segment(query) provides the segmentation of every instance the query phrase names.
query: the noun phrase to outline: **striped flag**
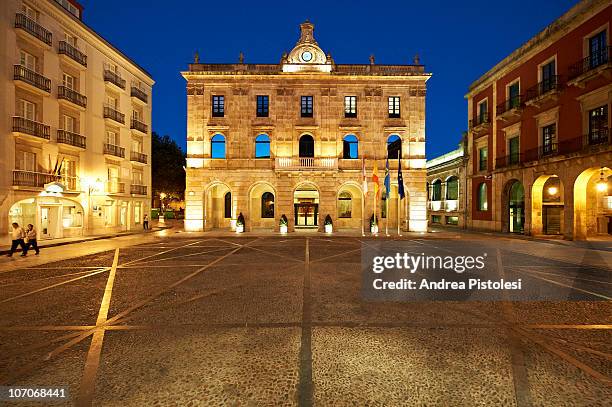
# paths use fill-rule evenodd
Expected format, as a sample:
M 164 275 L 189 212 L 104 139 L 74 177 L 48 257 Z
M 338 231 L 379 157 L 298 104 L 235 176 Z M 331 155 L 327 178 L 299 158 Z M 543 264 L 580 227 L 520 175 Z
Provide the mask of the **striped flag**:
M 379 188 L 378 170 L 376 161 L 374 161 L 374 165 L 372 177 L 372 181 L 374 184 L 374 191 L 376 198 L 378 198 Z
M 405 195 L 405 193 L 403 179 L 401 167 L 401 159 L 398 158 L 398 193 L 400 197 L 400 199 L 404 199 Z
M 389 197 L 390 195 L 391 186 L 390 182 L 389 163 L 389 159 L 387 158 L 386 162 L 385 171 L 384 186 L 385 184 L 386 196 Z
M 363 193 L 365 196 L 368 192 L 368 187 L 366 171 L 365 158 L 362 158 L 362 178 L 363 176 L 362 185 Z

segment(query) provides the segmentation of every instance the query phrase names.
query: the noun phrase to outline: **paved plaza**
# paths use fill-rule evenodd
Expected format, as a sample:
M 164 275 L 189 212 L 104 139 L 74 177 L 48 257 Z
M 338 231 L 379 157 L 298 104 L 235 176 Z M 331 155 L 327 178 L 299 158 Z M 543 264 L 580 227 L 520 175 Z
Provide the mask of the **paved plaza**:
M 107 240 L 83 246 L 83 250 L 50 247 L 37 257 L 1 260 L 0 271 L 0 385 L 68 386 L 71 399 L 66 405 L 141 406 L 262 406 L 266 405 L 375 406 L 590 406 L 609 405 L 612 395 L 612 304 L 612 242 L 585 244 L 517 239 L 474 233 L 444 233 L 396 238 L 329 237 L 320 233 L 277 236 L 189 234 L 164 231 L 141 238 Z M 445 301 L 409 302 L 365 301 L 362 296 L 362 247 L 387 242 L 400 245 L 408 250 L 431 253 L 477 250 L 489 253 L 490 260 L 508 273 L 520 274 L 525 281 L 567 288 L 589 301 Z M 66 259 L 55 261 L 53 250 L 65 250 Z

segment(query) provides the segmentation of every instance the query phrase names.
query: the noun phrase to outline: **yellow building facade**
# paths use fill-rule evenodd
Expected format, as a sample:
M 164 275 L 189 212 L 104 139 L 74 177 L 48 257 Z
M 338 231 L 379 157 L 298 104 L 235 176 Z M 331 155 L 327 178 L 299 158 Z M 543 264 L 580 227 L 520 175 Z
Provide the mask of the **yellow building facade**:
M 5 0 L 0 8 L 0 59 L 4 67 L 0 71 L 0 147 L 0 234 L 7 236 L 12 221 L 21 225 L 34 224 L 39 234 L 38 239 L 52 239 L 117 232 L 141 228 L 143 216 L 150 211 L 151 181 L 151 90 L 154 82 L 148 73 L 82 22 L 83 8 L 75 0 Z
M 283 218 L 287 219 L 288 230 L 323 229 L 324 220 L 329 214 L 335 230 L 369 231 L 369 221 L 376 210 L 380 230 L 426 231 L 425 108 L 426 82 L 430 76 L 416 58 L 413 65 L 378 65 L 371 56 L 370 63 L 360 65 L 336 64 L 329 53 L 323 51 L 314 38 L 314 26 L 306 22 L 300 25 L 301 35 L 294 49 L 282 56 L 279 64 L 247 64 L 242 55 L 236 64 L 206 64 L 196 60 L 183 75 L 187 82 L 187 165 L 185 226 L 187 230 L 235 229 L 240 213 L 244 218 L 244 230 L 278 230 Z M 374 165 L 378 167 L 379 184 L 382 191 L 387 156 L 391 181 L 391 193 L 375 196 L 372 175 Z M 399 200 L 397 176 L 401 159 L 406 198 Z M 364 166 L 367 177 L 367 194 L 364 190 Z

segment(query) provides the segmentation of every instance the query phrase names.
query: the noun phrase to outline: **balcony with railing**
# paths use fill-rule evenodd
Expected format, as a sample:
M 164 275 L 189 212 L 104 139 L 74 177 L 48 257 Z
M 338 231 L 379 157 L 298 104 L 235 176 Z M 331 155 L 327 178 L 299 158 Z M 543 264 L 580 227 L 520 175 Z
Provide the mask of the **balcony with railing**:
M 593 54 L 576 62 L 569 67 L 568 84 L 583 87 L 585 83 L 595 78 L 608 72 L 612 69 L 612 46 L 608 46 Z
M 126 157 L 125 156 L 125 148 L 112 144 L 105 143 L 104 146 L 103 150 L 104 154 L 122 158 Z
M 145 164 L 147 163 L 147 155 L 143 153 L 135 151 L 131 151 L 130 160 L 134 162 Z
M 134 98 L 141 101 L 146 104 L 147 102 L 148 104 L 148 97 L 147 93 L 138 87 L 136 86 L 132 86 L 131 89 L 130 95 Z
M 126 85 L 126 80 L 122 79 L 120 75 L 115 72 L 111 71 L 112 70 L 105 69 L 103 75 L 104 77 L 104 81 L 112 84 L 123 90 L 124 90 Z
M 82 108 L 86 108 L 87 104 L 87 97 L 81 94 L 74 90 L 62 85 L 58 86 L 58 99 L 62 100 L 66 100 Z
M 494 168 L 503 168 L 511 166 L 520 164 L 522 161 L 523 155 L 520 153 L 516 153 L 507 155 L 504 156 L 496 157 L 496 167 Z
M 133 117 L 132 116 L 131 121 L 130 128 L 138 131 L 143 133 L 147 133 L 148 127 L 146 124 Z
M 15 20 L 15 28 L 22 30 L 37 39 L 49 46 L 53 45 L 52 44 L 52 33 L 48 30 L 41 26 L 40 24 L 21 13 L 17 13 Z
M 84 67 L 87 67 L 87 55 L 86 55 L 75 47 L 65 41 L 60 41 L 58 45 L 58 54 L 67 56 L 72 60 Z
M 106 182 L 105 187 L 105 192 L 111 194 L 124 194 L 125 192 L 125 182 L 124 182 L 119 178 L 111 178 Z
M 334 157 L 277 157 L 275 160 L 275 169 L 280 170 L 337 170 L 338 166 L 338 159 Z
M 57 134 L 57 142 L 60 143 L 73 146 L 84 149 L 86 148 L 86 137 L 82 136 L 82 135 L 65 130 L 61 129 L 58 129 Z
M 496 118 L 505 121 L 513 119 L 520 117 L 523 106 L 524 99 L 524 95 L 517 95 L 507 99 L 496 107 L 496 111 L 497 115 Z
M 131 184 L 130 189 L 131 194 L 136 195 L 147 195 L 147 186 L 145 185 L 135 184 Z
M 579 152 L 584 150 L 601 149 L 610 148 L 612 141 L 610 137 L 610 132 L 608 128 L 597 128 L 591 130 L 588 134 L 565 140 L 559 142 L 559 152 L 563 154 L 569 154 Z
M 12 128 L 13 132 L 27 135 L 42 139 L 49 140 L 50 138 L 50 126 L 31 120 L 21 117 L 14 116 L 13 119 Z
M 122 113 L 118 111 L 113 107 L 108 105 L 105 105 L 103 109 L 103 117 L 106 118 L 110 119 L 116 122 L 123 124 L 125 123 L 125 115 Z
M 546 103 L 557 99 L 563 87 L 562 77 L 558 75 L 555 75 L 543 80 L 534 86 L 533 86 L 526 91 L 525 102 L 526 105 L 538 107 Z
M 47 78 L 41 74 L 36 72 L 21 65 L 14 65 L 14 80 L 27 84 L 29 89 L 38 90 L 42 91 L 48 94 L 51 92 L 51 80 Z
M 46 173 L 42 173 L 33 171 L 19 170 L 13 170 L 13 179 L 12 186 L 26 187 L 43 188 L 47 184 L 53 182 L 59 181 L 60 177 L 58 175 Z
M 469 121 L 469 127 L 471 131 L 478 134 L 484 132 L 489 129 L 491 125 L 488 112 L 484 113 L 478 115 L 475 119 Z
M 527 150 L 523 155 L 524 161 L 536 161 L 540 159 L 556 156 L 559 152 L 559 147 L 557 143 L 550 143 L 540 146 L 537 148 Z

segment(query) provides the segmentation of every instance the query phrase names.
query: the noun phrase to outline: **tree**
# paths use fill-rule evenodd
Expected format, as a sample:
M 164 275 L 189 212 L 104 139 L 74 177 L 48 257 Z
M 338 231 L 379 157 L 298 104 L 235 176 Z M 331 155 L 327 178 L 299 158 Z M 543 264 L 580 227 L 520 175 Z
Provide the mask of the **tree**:
M 185 154 L 177 143 L 167 135 L 159 136 L 156 132 L 152 132 L 152 188 L 153 198 L 156 199 L 160 193 L 165 193 L 167 197 L 174 197 L 181 200 L 184 199 L 185 183 L 186 174 L 184 169 L 185 163 Z

